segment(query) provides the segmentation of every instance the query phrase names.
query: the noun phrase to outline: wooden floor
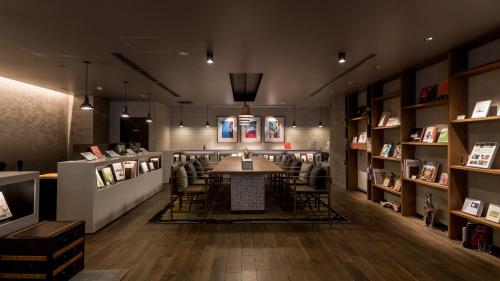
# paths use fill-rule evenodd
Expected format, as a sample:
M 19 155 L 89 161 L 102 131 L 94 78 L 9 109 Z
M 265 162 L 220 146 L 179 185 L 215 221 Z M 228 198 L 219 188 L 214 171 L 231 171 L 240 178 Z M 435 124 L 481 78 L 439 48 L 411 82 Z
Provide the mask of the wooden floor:
M 86 269 L 130 269 L 126 280 L 273 280 L 436 280 L 500 280 L 500 259 L 475 251 L 462 248 L 460 243 L 448 240 L 445 233 L 424 228 L 420 220 L 404 218 L 364 199 L 365 195 L 357 192 L 349 193 L 342 190 L 335 190 L 333 207 L 351 220 L 352 224 L 319 225 L 265 224 L 219 225 L 170 225 L 148 224 L 148 219 L 164 206 L 168 197 L 168 191 L 163 191 L 96 234 L 86 236 Z

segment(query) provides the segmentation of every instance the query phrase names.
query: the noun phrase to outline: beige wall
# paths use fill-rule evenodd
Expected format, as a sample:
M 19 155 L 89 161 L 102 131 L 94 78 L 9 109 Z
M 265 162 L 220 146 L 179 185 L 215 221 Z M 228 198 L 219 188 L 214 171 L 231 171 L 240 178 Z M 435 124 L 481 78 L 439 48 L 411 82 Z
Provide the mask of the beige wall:
M 211 128 L 205 128 L 206 118 L 206 107 L 185 107 L 183 110 L 183 118 L 184 128 L 179 128 L 178 126 L 180 119 L 180 108 L 171 108 L 171 150 L 201 150 L 205 144 L 207 149 L 220 149 L 239 150 L 246 146 L 250 149 L 284 149 L 284 143 L 275 144 L 262 142 L 260 143 L 217 143 L 217 138 L 216 117 L 238 115 L 240 108 L 234 107 L 210 107 L 208 112 Z M 317 126 L 319 119 L 319 108 L 296 108 L 296 120 L 297 128 L 291 128 L 293 117 L 293 109 L 290 107 L 251 107 L 252 114 L 256 116 L 285 116 L 285 122 L 286 126 L 285 135 L 286 140 L 292 143 L 292 149 L 321 149 L 325 148 L 329 139 L 328 110 L 324 107 L 322 113 L 324 128 L 318 128 Z
M 331 98 L 329 114 L 330 130 L 330 165 L 333 185 L 346 189 L 345 158 L 345 126 L 344 122 L 345 110 L 345 105 L 344 96 L 335 96 Z
M 16 161 L 24 160 L 24 170 L 39 170 L 43 172 L 56 171 L 56 162 L 66 160 L 68 144 L 68 116 L 69 108 L 73 98 L 67 95 L 0 77 L 0 161 L 7 162 L 7 170 L 17 170 Z

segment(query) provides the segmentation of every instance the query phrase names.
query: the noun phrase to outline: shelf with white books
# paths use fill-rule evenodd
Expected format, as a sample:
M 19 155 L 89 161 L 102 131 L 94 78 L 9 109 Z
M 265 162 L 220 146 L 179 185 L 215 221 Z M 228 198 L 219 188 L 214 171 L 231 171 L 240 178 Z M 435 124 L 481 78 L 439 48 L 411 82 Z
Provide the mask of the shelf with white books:
M 426 181 L 420 179 L 404 178 L 403 179 L 403 180 L 427 186 L 440 190 L 448 190 L 448 186 L 434 182 Z
M 455 215 L 468 220 L 474 222 L 489 226 L 495 229 L 500 229 L 500 224 L 486 219 L 485 217 L 480 217 L 468 214 L 460 210 L 452 210 L 449 212 L 453 215 Z
M 93 233 L 155 194 L 161 190 L 163 185 L 162 153 L 152 152 L 133 156 L 89 161 L 67 161 L 58 163 L 57 200 L 57 220 L 82 220 L 86 222 L 86 233 Z M 142 162 L 149 164 L 151 158 L 159 158 L 158 168 L 141 174 L 136 170 L 136 176 L 125 180 L 125 172 L 123 167 L 119 167 L 124 162 L 137 162 L 137 166 Z M 98 172 L 107 169 L 106 178 L 103 173 Z M 99 177 L 104 185 L 99 188 Z M 141 169 L 136 166 L 134 169 Z
M 451 120 L 450 123 L 454 125 L 462 124 L 475 123 L 479 123 L 496 121 L 500 121 L 500 115 L 496 116 L 491 116 L 476 118 L 471 118 L 461 119 Z
M 489 174 L 498 175 L 500 175 L 500 169 L 490 168 L 491 169 L 483 168 L 479 168 L 466 166 L 456 165 L 452 165 L 451 164 L 450 169 L 455 170 L 459 170 L 472 172 Z

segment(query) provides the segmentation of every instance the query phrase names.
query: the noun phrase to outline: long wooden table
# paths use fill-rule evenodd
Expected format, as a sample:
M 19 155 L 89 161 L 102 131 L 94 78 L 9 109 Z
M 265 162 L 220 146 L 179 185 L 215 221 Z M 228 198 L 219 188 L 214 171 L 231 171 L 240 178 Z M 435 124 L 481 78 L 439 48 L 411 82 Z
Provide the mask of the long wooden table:
M 223 158 L 219 164 L 210 172 L 213 174 L 230 174 L 231 178 L 231 211 L 265 211 L 265 174 L 283 174 L 285 171 L 273 163 L 262 157 L 256 156 L 252 156 L 253 166 L 253 170 L 242 170 L 242 157 L 229 157 Z

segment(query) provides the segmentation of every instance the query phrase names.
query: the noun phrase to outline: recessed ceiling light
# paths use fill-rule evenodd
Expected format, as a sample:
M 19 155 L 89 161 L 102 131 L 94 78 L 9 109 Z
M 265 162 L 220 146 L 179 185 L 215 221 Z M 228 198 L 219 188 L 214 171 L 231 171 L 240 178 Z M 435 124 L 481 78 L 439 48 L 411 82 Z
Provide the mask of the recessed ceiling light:
M 348 81 L 348 85 L 352 85 L 353 82 L 352 81 Z
M 209 64 L 213 64 L 214 63 L 214 59 L 213 52 L 209 51 L 207 51 L 207 58 L 206 62 Z
M 373 68 L 377 69 L 381 69 L 383 67 L 381 65 L 377 65 Z
M 103 89 L 103 86 L 100 86 L 100 85 L 95 88 L 99 91 L 103 91 L 104 87 Z
M 338 63 L 342 64 L 346 62 L 346 53 L 344 52 L 339 52 L 338 55 Z
M 179 54 L 181 56 L 188 56 L 191 54 L 189 52 L 185 51 L 180 51 Z
M 284 105 L 286 103 L 283 101 L 279 103 L 282 105 Z
M 429 42 L 433 40 L 433 37 L 431 36 L 427 37 L 423 40 L 426 42 Z

